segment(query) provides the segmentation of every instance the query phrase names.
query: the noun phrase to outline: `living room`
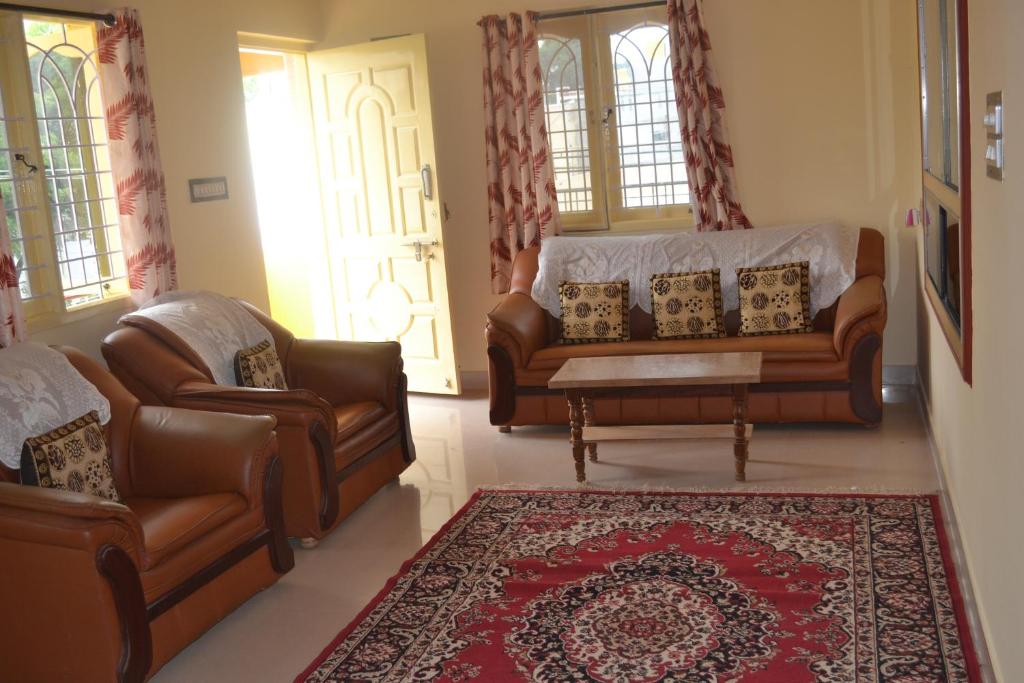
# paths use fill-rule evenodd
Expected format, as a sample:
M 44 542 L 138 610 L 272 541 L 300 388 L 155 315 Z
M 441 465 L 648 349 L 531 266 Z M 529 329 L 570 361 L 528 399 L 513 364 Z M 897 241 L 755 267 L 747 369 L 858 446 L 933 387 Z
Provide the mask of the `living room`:
M 748 680 L 1019 680 L 1024 551 L 1009 534 L 1021 474 L 1010 389 L 1021 374 L 1010 348 L 1023 330 L 1013 315 L 1014 217 L 1023 209 L 1013 168 L 1015 101 L 1024 10 L 1011 0 L 667 0 L 663 2 L 324 0 L 136 1 L 122 10 L 94 0 L 39 0 L 43 8 L 0 2 L 0 179 L 16 270 L 5 284 L 0 310 L 25 322 L 2 345 L 73 348 L 70 365 L 106 397 L 112 480 L 125 503 L 95 505 L 140 546 L 125 553 L 142 592 L 131 629 L 95 557 L 53 551 L 95 538 L 80 514 L 40 542 L 26 528 L 47 524 L 15 468 L 0 479 L 4 573 L 23 579 L 2 593 L 13 617 L 95 651 L 59 665 L 27 636 L 10 639 L 0 658 L 2 680 L 365 680 L 459 679 Z M 679 614 L 722 621 L 750 652 L 724 663 L 679 630 L 664 640 L 633 630 L 634 657 L 579 663 L 608 645 L 538 619 L 602 619 L 568 603 L 572 582 L 596 588 L 611 566 L 670 552 L 713 563 L 772 627 L 757 635 L 709 612 L 693 579 L 674 597 Z M 826 592 L 824 574 L 843 571 L 870 583 L 840 554 L 871 514 L 815 512 L 819 497 L 840 504 L 912 501 L 921 526 L 912 547 L 871 548 L 874 561 L 915 552 L 935 585 L 922 594 L 833 616 L 829 634 L 820 615 L 851 594 Z M 187 293 L 277 350 L 287 388 L 261 390 L 262 407 L 240 398 L 234 346 L 199 350 L 161 309 Z M 204 489 L 197 483 L 250 456 L 263 463 L 244 511 L 203 538 L 172 537 L 181 522 L 153 504 Z M 419 607 L 395 592 L 442 561 L 447 546 L 504 549 L 465 589 L 385 638 L 369 620 Z M 777 269 L 802 304 L 786 311 L 785 334 L 760 335 L 744 306 L 743 269 Z M 587 303 L 615 308 L 619 335 L 569 344 L 567 285 L 626 283 L 623 292 Z M 702 292 L 713 313 L 680 336 L 658 322 L 673 305 L 654 291 L 654 276 L 715 273 L 713 281 L 679 279 Z M 793 569 L 808 587 L 787 602 L 779 576 L 734 558 L 770 547 L 781 557 L 830 551 Z M 148 224 L 120 205 L 121 164 L 135 154 L 150 175 L 139 202 L 160 219 Z M 465 525 L 501 502 L 521 504 L 520 530 L 467 538 Z M 110 106 L 118 87 L 131 95 L 130 135 L 159 147 L 118 142 Z M 74 185 L 70 148 L 99 149 L 94 187 Z M 31 583 L 95 585 L 96 604 L 61 589 L 33 608 Z M 130 250 L 156 244 L 174 256 L 132 279 Z M 57 72 L 76 58 L 96 65 L 72 76 L 95 85 L 62 99 Z M 897 647 L 884 637 L 892 609 L 922 613 Z M 244 560 L 223 538 L 243 518 L 255 525 Z M 356 75 L 402 59 L 410 77 L 381 76 L 372 89 Z M 781 504 L 802 545 L 787 545 L 773 524 Z M 64 208 L 108 201 L 113 221 Z M 647 68 L 646 85 L 622 86 L 626 63 Z M 533 665 L 549 645 L 551 658 L 575 663 L 572 672 Z M 402 109 L 394 132 L 373 97 Z M 371 674 L 363 644 L 376 638 L 382 657 Z M 73 263 L 91 261 L 97 272 L 74 285 Z M 535 85 L 523 70 L 533 47 L 542 74 Z M 208 432 L 177 417 L 182 408 L 210 420 Z M 219 489 L 198 503 L 233 511 Z M 661 497 L 710 507 L 668 511 Z M 875 658 L 860 672 L 847 656 L 854 650 Z M 17 464 L 23 443 L 79 415 L 16 439 Z M 374 135 L 394 161 L 368 154 Z M 941 653 L 921 646 L 926 621 Z M 860 619 L 870 619 L 878 635 L 861 636 Z M 223 383 L 207 353 L 226 361 Z M 136 443 L 151 445 L 161 457 L 136 454 Z M 353 118 L 337 113 L 362 96 Z M 631 658 L 656 670 L 622 668 Z

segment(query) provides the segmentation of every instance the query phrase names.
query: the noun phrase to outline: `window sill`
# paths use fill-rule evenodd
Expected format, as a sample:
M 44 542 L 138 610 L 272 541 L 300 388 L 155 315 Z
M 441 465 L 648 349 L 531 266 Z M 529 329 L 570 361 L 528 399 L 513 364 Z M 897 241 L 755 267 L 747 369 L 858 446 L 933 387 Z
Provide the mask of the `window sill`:
M 31 317 L 27 321 L 29 334 L 39 333 L 104 315 L 122 314 L 130 311 L 133 307 L 130 295 L 125 294 L 110 299 L 85 305 L 70 311 L 46 313 Z

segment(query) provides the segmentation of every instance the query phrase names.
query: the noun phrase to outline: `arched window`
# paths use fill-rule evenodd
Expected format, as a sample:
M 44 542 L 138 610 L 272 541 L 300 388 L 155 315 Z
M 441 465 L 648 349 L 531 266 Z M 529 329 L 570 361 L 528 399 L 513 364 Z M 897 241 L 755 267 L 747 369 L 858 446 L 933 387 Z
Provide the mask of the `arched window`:
M 614 71 L 614 92 L 620 189 L 624 208 L 669 206 L 689 203 L 689 194 L 669 52 L 668 28 L 664 24 L 645 22 L 611 35 L 611 48 Z
M 581 41 L 577 38 L 568 38 L 546 33 L 539 40 L 539 53 L 544 86 L 546 121 L 555 173 L 559 207 L 562 212 L 591 212 L 594 207 L 592 187 L 587 111 L 583 72 Z
M 27 17 L 0 9 L 0 188 L 7 211 L 6 224 L 19 273 L 20 292 L 30 327 L 37 318 L 50 325 L 68 310 L 128 295 L 125 260 L 122 252 L 118 212 L 97 69 L 95 22 Z
M 104 299 L 115 289 L 124 290 L 125 264 L 121 248 L 118 221 L 96 62 L 94 27 L 90 25 L 27 20 L 25 24 L 26 44 L 44 172 L 46 177 L 57 266 L 66 307 L 71 307 Z
M 569 230 L 622 230 L 693 226 L 689 205 L 689 192 L 669 54 L 668 28 L 660 7 L 542 21 L 539 48 L 544 87 L 547 125 L 563 224 Z

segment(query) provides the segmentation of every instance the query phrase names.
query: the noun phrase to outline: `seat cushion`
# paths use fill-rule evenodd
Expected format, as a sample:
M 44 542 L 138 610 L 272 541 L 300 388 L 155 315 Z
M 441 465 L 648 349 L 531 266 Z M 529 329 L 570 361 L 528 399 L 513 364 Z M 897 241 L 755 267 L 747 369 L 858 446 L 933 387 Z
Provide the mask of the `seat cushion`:
M 582 345 L 552 345 L 534 352 L 527 366 L 528 370 L 553 370 L 559 368 L 568 358 L 585 357 L 687 353 L 758 351 L 764 352 L 764 362 L 834 362 L 838 360 L 831 332 L 816 332 L 807 334 L 752 337 L 733 337 L 702 339 L 656 340 L 641 340 L 617 343 L 605 343 Z
M 335 406 L 335 413 L 337 421 L 337 444 L 354 436 L 360 431 L 384 417 L 388 413 L 383 405 L 375 401 L 366 401 Z
M 245 513 L 247 506 L 244 497 L 233 493 L 223 493 L 176 499 L 148 498 L 130 498 L 125 503 L 137 516 L 143 531 L 146 553 L 151 567 L 229 521 Z

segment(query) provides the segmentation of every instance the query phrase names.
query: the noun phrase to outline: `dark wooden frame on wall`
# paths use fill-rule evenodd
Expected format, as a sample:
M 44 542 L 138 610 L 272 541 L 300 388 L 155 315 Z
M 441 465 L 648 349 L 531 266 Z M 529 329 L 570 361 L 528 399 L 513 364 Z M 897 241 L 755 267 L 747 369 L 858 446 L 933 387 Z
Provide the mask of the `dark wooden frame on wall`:
M 959 111 L 959 168 L 960 270 L 960 285 L 961 305 L 959 330 L 928 273 L 927 259 L 925 260 L 923 276 L 925 293 L 950 348 L 960 368 L 963 379 L 969 386 L 973 381 L 973 348 L 972 265 L 971 138 L 968 0 L 954 0 L 956 4 L 957 28 L 957 75 L 959 83 L 958 105 Z M 928 190 L 925 177 L 929 172 L 922 166 L 922 221 L 927 215 L 927 204 L 924 198 L 926 194 L 937 194 Z M 927 132 L 922 124 L 921 136 L 923 161 L 927 143 Z M 918 21 L 918 46 L 921 40 L 920 25 Z

